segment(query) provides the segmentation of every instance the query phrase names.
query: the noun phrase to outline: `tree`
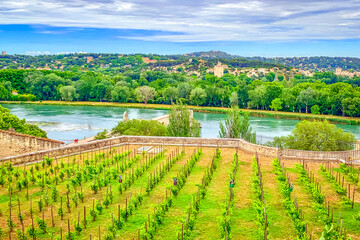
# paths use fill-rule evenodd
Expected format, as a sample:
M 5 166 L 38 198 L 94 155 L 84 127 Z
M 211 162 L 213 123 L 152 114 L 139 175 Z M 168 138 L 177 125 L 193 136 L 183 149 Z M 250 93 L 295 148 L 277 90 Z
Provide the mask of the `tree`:
M 345 115 L 352 117 L 355 117 L 360 115 L 360 98 L 356 97 L 354 98 L 346 98 L 342 100 L 343 110 Z
M 39 99 L 46 100 L 54 100 L 59 98 L 58 94 L 57 89 L 59 85 L 68 85 L 72 82 L 70 80 L 66 80 L 59 76 L 54 73 L 52 73 L 45 75 L 39 72 L 35 72 L 30 74 L 27 76 L 27 83 L 28 83 L 30 87 L 31 93 L 39 97 Z
M 284 88 L 282 91 L 282 95 L 281 97 L 283 101 L 285 108 L 285 109 L 289 110 L 293 112 L 295 111 L 296 101 L 296 97 L 294 92 L 293 89 L 289 88 Z
M 201 88 L 197 87 L 191 91 L 190 98 L 191 104 L 198 106 L 204 104 L 206 100 L 206 91 Z
M 312 105 L 315 99 L 316 95 L 317 94 L 315 90 L 314 90 L 310 87 L 308 87 L 308 88 L 301 91 L 297 99 L 297 100 L 300 104 L 304 104 L 306 109 L 306 113 L 308 113 L 308 106 Z
M 166 136 L 167 131 L 166 130 L 166 126 L 165 126 L 157 121 L 153 120 L 144 120 L 132 119 L 134 120 L 129 120 L 125 122 L 121 121 L 122 122 L 119 122 L 117 126 L 113 128 L 112 133 L 114 135 L 131 135 L 152 136 Z
M 113 86 L 110 81 L 106 80 L 104 80 L 99 83 L 95 84 L 92 89 L 90 93 L 91 98 L 95 99 L 97 101 L 110 100 L 111 98 L 111 90 L 113 87 Z
M 11 94 L 10 93 L 3 84 L 0 84 L 0 100 L 9 100 L 11 98 Z
M 230 98 L 229 97 L 230 105 L 231 106 L 238 106 L 239 104 L 238 97 L 238 93 L 236 92 L 232 92 Z
M 163 96 L 165 99 L 170 100 L 171 105 L 172 104 L 174 99 L 176 99 L 178 97 L 179 93 L 178 89 L 175 87 L 167 87 L 169 88 L 165 88 L 163 92 Z
M 147 104 L 149 100 L 151 100 L 155 97 L 156 93 L 156 90 L 154 88 L 147 86 L 142 86 L 135 89 L 135 93 L 136 97 L 139 102 L 144 102 L 144 104 Z
M 270 82 L 274 81 L 276 74 L 272 72 L 269 73 L 265 75 L 266 79 Z
M 266 86 L 262 85 L 259 86 L 258 86 L 253 90 L 249 90 L 249 96 L 250 100 L 249 104 L 251 107 L 255 107 L 258 109 L 259 109 L 261 105 L 261 109 L 264 109 L 266 102 Z
M 167 130 L 169 136 L 184 137 L 200 137 L 201 134 L 200 123 L 193 118 L 190 114 L 190 109 L 186 106 L 181 103 L 172 106 L 171 112 L 169 115 L 169 124 Z
M 318 105 L 315 105 L 310 108 L 312 114 L 320 114 L 320 109 Z
M 249 96 L 248 94 L 249 88 L 245 81 L 241 81 L 239 85 L 239 90 L 237 91 L 239 107 L 243 108 L 247 108 L 248 106 Z
M 274 111 L 282 110 L 282 105 L 283 103 L 281 99 L 279 98 L 274 98 L 276 99 L 272 100 L 270 107 L 270 108 L 276 110 Z
M 65 101 L 72 101 L 75 97 L 76 99 L 76 91 L 75 87 L 70 85 L 71 86 L 64 86 L 59 89 L 60 94 L 62 99 Z
M 295 128 L 289 136 L 281 137 L 275 137 L 274 141 L 271 145 L 279 147 L 283 147 L 293 149 L 315 151 L 342 151 L 349 150 L 353 149 L 355 141 L 355 137 L 352 133 L 348 132 L 344 132 L 341 128 L 337 128 L 336 125 L 328 123 L 326 120 L 322 122 L 318 121 L 311 122 L 305 120 L 298 123 Z
M 214 86 L 209 86 L 205 88 L 206 94 L 206 104 L 209 106 L 221 106 L 221 94 L 220 89 Z
M 190 93 L 193 88 L 189 83 L 185 82 L 178 84 L 179 97 L 181 98 L 188 99 Z
M 130 95 L 130 91 L 129 87 L 125 86 L 118 86 L 120 85 L 116 86 L 115 87 L 111 92 L 111 100 L 113 101 L 122 103 L 127 102 Z
M 241 112 L 238 107 L 232 107 L 231 110 L 228 110 L 226 116 L 224 123 L 220 121 L 220 129 L 219 134 L 220 138 L 241 138 L 253 143 L 257 142 L 256 141 L 256 133 L 252 131 L 252 128 L 250 127 L 249 120 L 249 114 L 244 112 Z

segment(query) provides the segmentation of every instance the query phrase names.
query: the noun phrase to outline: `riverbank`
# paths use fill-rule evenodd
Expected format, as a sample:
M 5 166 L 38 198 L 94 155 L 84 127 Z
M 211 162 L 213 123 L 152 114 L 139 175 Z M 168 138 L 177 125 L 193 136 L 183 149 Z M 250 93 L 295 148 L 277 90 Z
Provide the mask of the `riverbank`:
M 259 110 L 249 109 L 240 109 L 244 112 L 248 112 L 250 116 L 259 117 L 266 117 L 283 119 L 306 120 L 326 120 L 331 123 L 342 124 L 356 125 L 360 125 L 360 118 L 358 117 L 354 118 L 330 115 L 320 115 L 301 113 L 284 112 L 276 111 Z M 0 101 L 0 103 L 7 104 L 27 104 L 50 105 L 58 105 L 81 106 L 94 106 L 109 107 L 132 108 L 150 109 L 161 110 L 167 110 L 171 109 L 171 105 L 159 104 L 152 104 L 130 103 L 99 102 L 83 102 L 51 101 L 35 101 L 29 102 L 7 101 Z M 196 112 L 211 113 L 220 113 L 224 114 L 230 108 L 220 107 L 214 107 L 192 106 L 188 106 Z

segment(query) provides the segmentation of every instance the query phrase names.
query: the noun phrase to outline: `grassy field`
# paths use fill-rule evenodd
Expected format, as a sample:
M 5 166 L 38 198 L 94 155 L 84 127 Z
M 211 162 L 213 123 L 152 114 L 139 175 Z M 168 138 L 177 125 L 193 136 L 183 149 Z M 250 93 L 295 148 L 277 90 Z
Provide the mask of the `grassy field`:
M 264 239 L 264 231 L 266 227 L 268 239 L 319 239 L 326 225 L 333 223 L 335 235 L 340 235 L 340 231 L 353 239 L 360 239 L 360 221 L 355 220 L 360 212 L 360 196 L 358 182 L 359 169 L 349 166 L 309 164 L 304 165 L 291 161 L 282 161 L 283 168 L 276 168 L 272 159 L 259 156 L 258 168 L 253 155 L 239 151 L 237 155 L 235 149 L 223 148 L 218 151 L 214 148 L 179 147 L 167 146 L 158 149 L 161 153 L 135 153 L 138 146 L 127 145 L 115 148 L 100 150 L 62 159 L 46 159 L 42 162 L 25 166 L 14 167 L 8 164 L 1 165 L 0 190 L 0 219 L 2 239 L 33 239 L 32 232 L 39 239 L 68 239 L 70 226 L 70 239 L 100 239 L 121 239 L 182 239 L 182 233 L 185 239 L 225 239 L 225 218 L 227 239 Z M 294 184 L 293 193 L 284 192 L 281 181 Z M 235 185 L 230 196 L 229 178 L 235 178 Z M 289 179 L 279 178 L 281 170 Z M 177 186 L 172 183 L 175 176 L 178 180 Z M 117 178 L 122 175 L 122 184 Z M 86 226 L 83 218 L 86 212 Z M 334 180 L 329 176 L 336 176 Z M 304 228 L 299 227 L 302 222 Z
M 326 120 L 331 123 L 344 124 L 356 125 L 360 125 L 360 117 L 347 117 L 331 115 L 321 115 L 291 112 L 271 111 L 263 110 L 245 109 L 241 109 L 241 111 L 248 112 L 250 116 L 261 117 L 267 117 L 284 119 L 307 120 Z M 80 102 L 72 101 L 74 102 L 60 101 L 35 101 L 29 102 L 7 101 L 0 101 L 0 103 L 19 104 L 31 104 L 54 105 L 59 105 L 82 106 L 94 106 L 111 107 L 134 108 L 143 108 L 152 109 L 167 110 L 171 108 L 171 105 L 161 104 L 146 104 L 138 103 L 125 103 L 103 102 Z M 225 113 L 229 108 L 221 107 L 214 107 L 194 106 L 190 106 L 195 112 L 214 113 Z

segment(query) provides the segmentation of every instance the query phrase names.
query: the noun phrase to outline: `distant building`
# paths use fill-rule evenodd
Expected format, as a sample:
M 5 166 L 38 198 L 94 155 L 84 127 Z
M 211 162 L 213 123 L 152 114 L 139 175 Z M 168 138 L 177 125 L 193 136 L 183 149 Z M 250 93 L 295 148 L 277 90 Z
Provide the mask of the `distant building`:
M 149 57 L 142 57 L 143 62 L 147 64 L 152 63 L 157 63 L 157 60 L 150 60 Z
M 343 76 L 351 77 L 351 78 L 355 76 L 360 76 L 360 72 L 354 71 L 344 70 L 341 68 L 336 68 L 335 73 L 336 75 Z
M 224 74 L 224 70 L 229 67 L 226 65 L 222 65 L 221 62 L 218 62 L 218 64 L 214 66 L 214 75 L 217 77 L 222 77 Z
M 88 56 L 87 58 L 86 56 L 87 62 L 88 63 L 89 63 L 93 61 L 94 60 L 92 56 Z
M 2 55 L 6 55 L 6 51 L 2 51 Z

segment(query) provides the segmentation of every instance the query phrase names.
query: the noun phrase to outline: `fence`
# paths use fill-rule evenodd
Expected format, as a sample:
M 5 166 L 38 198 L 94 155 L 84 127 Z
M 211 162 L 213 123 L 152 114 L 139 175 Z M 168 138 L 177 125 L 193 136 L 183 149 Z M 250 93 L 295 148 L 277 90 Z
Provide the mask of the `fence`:
M 166 145 L 189 146 L 218 147 L 222 147 L 237 148 L 250 153 L 257 153 L 257 154 L 273 158 L 280 157 L 284 159 L 297 160 L 327 161 L 346 162 L 350 162 L 357 163 L 360 159 L 360 150 L 347 151 L 331 152 L 304 151 L 300 150 L 291 150 L 287 149 L 281 150 L 277 148 L 253 144 L 241 139 L 218 139 L 198 138 L 176 137 L 160 137 L 138 136 L 121 136 L 118 137 L 81 144 L 70 146 L 65 146 L 57 148 L 15 156 L 7 157 L 0 160 L 0 162 L 9 161 L 13 162 L 13 164 L 20 164 L 42 160 L 46 156 L 56 158 L 78 154 L 99 149 L 127 144 L 138 145 Z

